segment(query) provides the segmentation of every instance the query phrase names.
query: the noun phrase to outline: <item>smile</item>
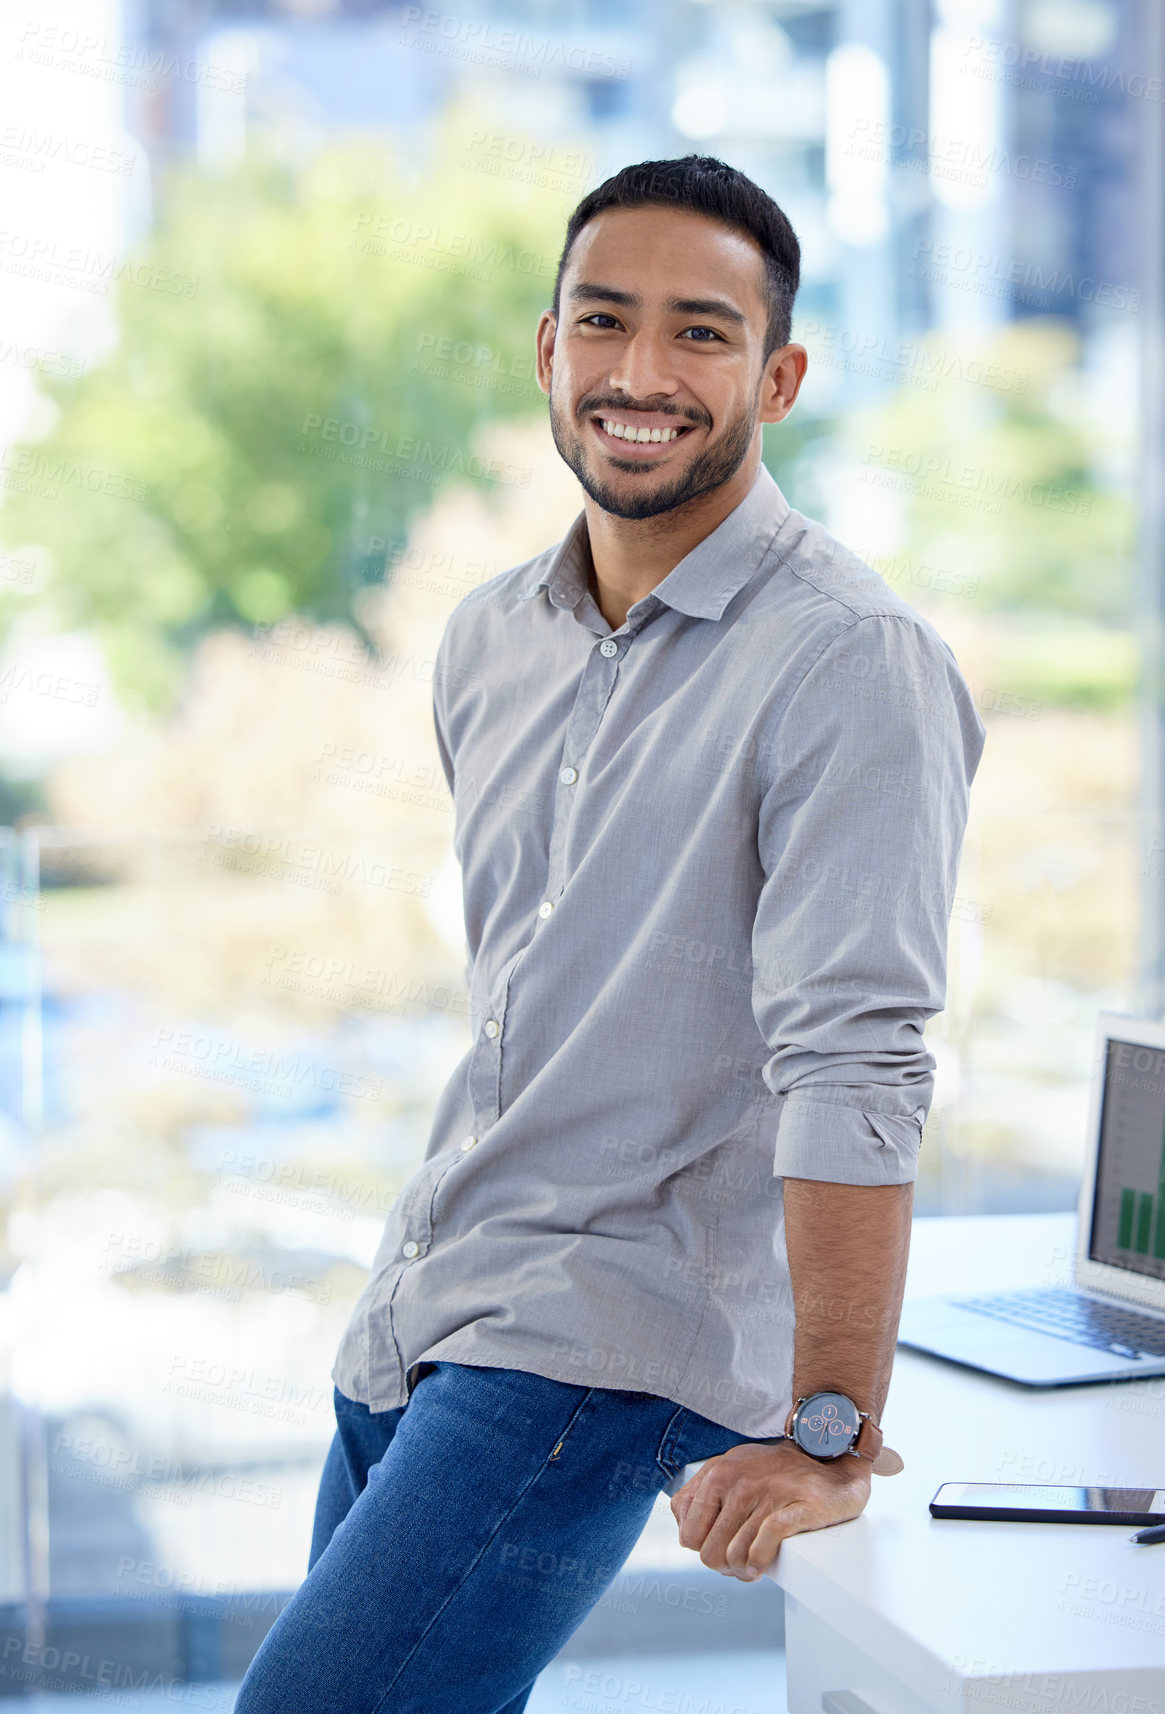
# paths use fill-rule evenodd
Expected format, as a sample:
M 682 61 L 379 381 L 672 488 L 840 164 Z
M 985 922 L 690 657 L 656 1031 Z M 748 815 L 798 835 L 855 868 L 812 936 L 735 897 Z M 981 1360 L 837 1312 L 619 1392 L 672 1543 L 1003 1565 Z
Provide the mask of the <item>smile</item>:
M 675 443 L 690 432 L 695 425 L 664 420 L 657 416 L 655 421 L 637 422 L 597 414 L 589 419 L 599 443 L 609 455 L 619 454 L 624 469 L 630 464 L 646 465 L 667 460 Z
M 674 440 L 685 430 L 676 427 L 664 428 L 637 427 L 632 424 L 625 424 L 613 419 L 600 419 L 602 428 L 611 436 L 639 443 L 666 443 Z

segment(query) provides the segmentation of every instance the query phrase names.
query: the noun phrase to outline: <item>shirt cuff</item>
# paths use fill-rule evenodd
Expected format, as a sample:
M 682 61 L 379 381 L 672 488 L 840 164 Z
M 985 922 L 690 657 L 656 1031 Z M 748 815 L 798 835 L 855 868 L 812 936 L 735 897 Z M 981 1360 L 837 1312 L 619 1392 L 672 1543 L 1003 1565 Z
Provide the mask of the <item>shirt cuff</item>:
M 863 1185 L 897 1184 L 915 1181 L 925 1110 L 921 1106 L 909 1115 L 899 1116 L 804 1098 L 786 1098 L 780 1115 L 773 1170 L 774 1176 Z

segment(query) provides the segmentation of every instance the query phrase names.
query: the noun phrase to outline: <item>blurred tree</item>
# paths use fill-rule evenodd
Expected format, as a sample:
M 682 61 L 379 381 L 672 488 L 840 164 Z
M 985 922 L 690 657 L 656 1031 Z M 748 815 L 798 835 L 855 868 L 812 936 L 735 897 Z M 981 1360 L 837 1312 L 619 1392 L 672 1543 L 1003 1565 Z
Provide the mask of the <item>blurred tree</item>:
M 1045 623 L 1052 618 L 1071 618 L 1127 628 L 1131 622 L 1134 508 L 1131 501 L 1132 445 L 1124 415 L 1114 421 L 1097 407 L 1105 394 L 1080 367 L 1079 341 L 1072 329 L 1060 320 L 1025 319 L 970 342 L 935 333 L 918 345 L 919 363 L 902 380 L 934 383 L 893 386 L 878 404 L 848 415 L 842 442 L 866 479 L 902 496 L 904 551 L 949 573 L 956 600 L 974 579 L 979 609 Z
M 1133 615 L 1135 437 L 1122 386 L 1111 375 L 1129 357 L 1129 330 L 1114 326 L 1095 341 L 1089 366 L 1082 365 L 1077 334 L 1055 318 L 1026 318 L 1016 323 L 979 332 L 938 330 L 900 346 L 901 357 L 883 360 L 886 385 L 877 397 L 832 419 L 797 413 L 799 432 L 770 431 L 765 462 L 802 511 L 824 518 L 900 592 L 977 660 L 986 683 L 1044 704 L 1099 710 L 1128 709 L 1135 692 L 1139 662 Z M 837 364 L 837 351 L 810 349 L 810 360 Z
M 42 613 L 52 629 L 88 628 L 99 635 L 117 681 L 160 709 L 171 701 L 188 646 L 213 627 L 269 623 L 291 612 L 316 620 L 359 617 L 358 589 L 382 579 L 413 518 L 449 478 L 467 477 L 496 492 L 529 482 L 527 469 L 478 456 L 474 430 L 489 420 L 535 410 L 542 402 L 533 379 L 533 336 L 538 312 L 549 302 L 563 218 L 554 198 L 508 179 L 469 173 L 454 160 L 409 183 L 381 149 L 331 147 L 303 165 L 250 164 L 223 176 L 181 172 L 165 190 L 154 235 L 121 272 L 117 287 L 118 343 L 109 360 L 78 379 L 44 381 L 57 415 L 48 437 L 12 450 L 0 531 L 7 542 L 47 546 L 53 565 Z

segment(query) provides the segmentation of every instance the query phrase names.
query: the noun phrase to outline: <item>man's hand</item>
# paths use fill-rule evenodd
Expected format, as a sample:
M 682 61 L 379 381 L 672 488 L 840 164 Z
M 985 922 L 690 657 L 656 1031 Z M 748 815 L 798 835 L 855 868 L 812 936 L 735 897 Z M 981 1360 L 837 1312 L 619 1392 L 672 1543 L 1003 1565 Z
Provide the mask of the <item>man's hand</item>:
M 755 1580 L 775 1562 L 781 1541 L 789 1536 L 857 1518 L 868 1501 L 872 1482 L 868 1460 L 845 1455 L 828 1464 L 812 1459 L 791 1441 L 778 1445 L 743 1443 L 708 1461 L 671 1499 L 671 1509 L 678 1522 L 680 1544 L 698 1551 L 705 1566 L 744 1580 Z

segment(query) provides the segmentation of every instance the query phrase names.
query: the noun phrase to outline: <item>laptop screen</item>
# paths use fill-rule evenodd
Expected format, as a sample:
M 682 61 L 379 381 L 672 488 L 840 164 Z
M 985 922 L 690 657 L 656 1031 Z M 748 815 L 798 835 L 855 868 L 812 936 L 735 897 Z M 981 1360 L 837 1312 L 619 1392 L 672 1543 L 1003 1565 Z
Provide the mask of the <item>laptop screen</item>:
M 1165 1280 L 1165 1049 L 1108 1038 L 1101 1108 L 1099 1150 L 1089 1254 L 1092 1261 Z

